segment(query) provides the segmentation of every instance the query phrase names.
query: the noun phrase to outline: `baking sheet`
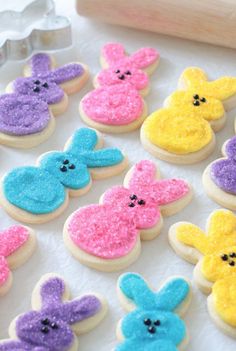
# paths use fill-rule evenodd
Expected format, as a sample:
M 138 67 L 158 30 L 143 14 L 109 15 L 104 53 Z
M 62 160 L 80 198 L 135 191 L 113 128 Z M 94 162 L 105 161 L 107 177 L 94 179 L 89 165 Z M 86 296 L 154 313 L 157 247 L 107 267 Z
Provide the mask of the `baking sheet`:
M 106 295 L 110 306 L 109 314 L 102 324 L 88 334 L 79 337 L 80 349 L 86 351 L 111 351 L 116 344 L 115 330 L 117 321 L 125 315 L 116 296 L 116 281 L 120 273 L 100 273 L 83 266 L 69 255 L 63 244 L 62 235 L 63 225 L 67 217 L 80 206 L 97 202 L 101 194 L 110 186 L 122 183 L 123 175 L 95 182 L 90 192 L 83 197 L 71 199 L 68 209 L 57 219 L 47 224 L 34 226 L 38 239 L 38 247 L 33 257 L 23 266 L 14 272 L 13 286 L 8 295 L 0 300 L 0 339 L 6 338 L 9 323 L 16 315 L 30 309 L 30 294 L 41 275 L 50 271 L 62 274 L 70 286 L 73 297 L 91 291 L 96 291 Z M 151 79 L 151 92 L 146 99 L 150 112 L 160 107 L 165 98 L 176 88 L 178 78 L 183 69 L 188 66 L 198 66 L 206 70 L 212 79 L 225 75 L 236 75 L 236 51 L 182 40 L 145 32 L 95 23 L 77 16 L 73 7 L 73 1 L 57 0 L 57 9 L 59 14 L 69 15 L 72 21 L 75 44 L 72 48 L 58 52 L 55 56 L 59 64 L 77 60 L 89 64 L 92 78 L 100 69 L 99 60 L 99 52 L 102 45 L 109 41 L 118 41 L 124 44 L 128 52 L 132 52 L 141 47 L 148 46 L 157 48 L 161 55 L 160 65 Z M 192 184 L 195 193 L 193 202 L 178 214 L 164 220 L 164 226 L 159 237 L 151 242 L 143 243 L 141 257 L 126 270 L 141 273 L 154 286 L 158 287 L 160 282 L 172 275 L 183 275 L 192 279 L 193 266 L 176 256 L 168 244 L 167 233 L 170 225 L 180 220 L 189 220 L 204 228 L 208 216 L 214 209 L 220 208 L 205 195 L 201 181 L 202 172 L 208 163 L 221 156 L 220 147 L 226 139 L 234 135 L 234 120 L 236 109 L 228 114 L 227 126 L 217 134 L 217 146 L 213 154 L 205 161 L 192 166 L 176 166 L 157 160 L 163 177 L 182 177 Z M 78 115 L 78 103 L 87 91 L 92 89 L 91 80 L 81 92 L 69 98 L 69 107 L 66 113 L 56 118 L 56 129 L 52 137 L 41 145 L 30 150 L 18 150 L 0 146 L 1 175 L 14 167 L 25 165 L 32 165 L 40 154 L 53 149 L 58 150 L 63 148 L 64 144 L 76 128 L 84 125 Z M 190 343 L 186 350 L 193 351 L 213 349 L 219 351 L 235 351 L 236 342 L 219 331 L 209 317 L 206 306 L 206 297 L 193 285 L 193 300 L 185 318 L 190 336 Z M 122 135 L 105 135 L 106 145 L 120 147 L 128 155 L 131 164 L 145 158 L 156 160 L 142 149 L 139 139 L 139 131 Z M 24 62 L 16 63 L 8 62 L 0 71 L 0 88 L 2 93 L 7 83 L 21 74 Z M 16 223 L 0 208 L 0 217 L 1 229 Z

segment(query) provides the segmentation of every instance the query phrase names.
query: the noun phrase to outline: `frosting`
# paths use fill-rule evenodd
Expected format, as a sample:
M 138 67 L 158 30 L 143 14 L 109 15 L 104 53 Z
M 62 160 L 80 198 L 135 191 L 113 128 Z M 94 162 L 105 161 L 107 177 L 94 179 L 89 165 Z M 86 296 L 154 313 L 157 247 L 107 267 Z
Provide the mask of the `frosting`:
M 101 71 L 97 77 L 97 83 L 101 86 L 87 94 L 82 100 L 81 104 L 84 112 L 91 119 L 99 123 L 110 125 L 126 125 L 131 123 L 140 118 L 144 111 L 144 102 L 138 91 L 147 88 L 149 81 L 148 75 L 141 70 L 156 62 L 159 56 L 156 50 L 151 48 L 145 48 L 138 51 L 129 57 L 125 55 L 124 47 L 120 44 L 113 43 L 109 43 L 102 48 L 102 55 L 109 67 Z
M 236 78 L 227 77 L 221 78 L 213 82 L 208 82 L 205 74 L 200 68 L 187 68 L 180 77 L 182 91 L 176 91 L 166 100 L 166 108 L 159 109 L 150 115 L 145 121 L 142 128 L 145 136 L 152 144 L 174 154 L 186 154 L 199 151 L 209 144 L 213 138 L 213 134 L 209 122 L 213 122 L 219 120 L 224 117 L 224 113 L 223 101 L 236 94 Z
M 65 152 L 51 152 L 47 153 L 41 157 L 38 167 L 24 167 L 16 168 L 11 171 L 4 177 L 3 184 L 3 189 L 6 199 L 12 204 L 22 209 L 34 214 L 45 214 L 53 212 L 64 203 L 66 196 L 65 188 L 74 189 L 81 189 L 88 185 L 90 181 L 90 174 L 88 168 L 94 168 L 114 166 L 122 162 L 124 157 L 120 151 L 114 148 L 97 150 L 93 150 L 98 142 L 97 133 L 93 130 L 86 128 L 81 128 L 75 132 Z
M 236 193 L 236 164 L 235 160 L 236 152 L 236 137 L 232 137 L 227 143 L 225 149 L 227 159 L 221 159 L 216 161 L 211 165 L 210 170 L 210 176 L 213 181 L 218 187 L 227 192 L 235 195 Z
M 0 287 L 5 284 L 10 275 L 10 271 L 6 258 L 15 252 L 25 244 L 29 237 L 29 233 L 27 229 L 25 227 L 21 226 L 13 226 L 0 232 Z
M 233 277 L 219 280 L 213 286 L 212 290 L 212 294 L 214 306 L 223 321 L 234 327 L 236 327 L 236 276 Z
M 133 273 L 125 273 L 119 280 L 119 287 L 122 293 L 129 301 L 133 303 L 135 307 L 134 311 L 128 314 L 121 322 L 121 329 L 124 340 L 116 349 L 116 351 L 141 350 L 151 349 L 156 350 L 160 348 L 166 351 L 171 351 L 176 350 L 176 346 L 180 344 L 186 337 L 186 329 L 183 321 L 173 311 L 185 300 L 189 293 L 190 289 L 188 284 L 183 278 L 173 278 L 164 285 L 159 292 L 155 293 L 149 288 L 141 276 Z
M 137 91 L 131 85 L 127 83 L 126 85 L 120 84 L 114 84 L 107 87 L 103 86 L 89 93 L 82 99 L 82 103 L 83 109 L 87 116 L 88 116 L 95 121 L 100 123 L 112 125 L 125 125 L 135 121 L 137 119 L 142 115 L 144 106 L 143 100 Z
M 68 232 L 73 243 L 81 249 L 92 255 L 106 259 L 113 259 L 125 256 L 134 248 L 138 238 L 139 230 L 151 228 L 159 222 L 160 218 L 160 212 L 157 205 L 164 205 L 174 202 L 183 197 L 189 192 L 189 188 L 186 182 L 177 179 L 163 180 L 155 180 L 156 169 L 153 162 L 145 160 L 138 163 L 134 168 L 131 178 L 127 187 L 118 186 L 110 188 L 103 196 L 102 205 L 91 205 L 81 208 L 72 215 L 67 228 Z
M 50 119 L 50 114 L 47 103 L 38 100 L 37 97 L 24 96 L 16 94 L 5 94 L 0 97 L 0 131 L 7 134 L 14 135 L 26 135 L 40 132 L 46 127 Z
M 20 316 L 16 322 L 16 334 L 19 341 L 9 340 L 0 342 L 0 350 L 3 351 L 7 350 L 14 346 L 18 347 L 17 349 L 29 350 L 66 351 L 70 349 L 74 342 L 74 335 L 72 327 L 75 324 L 96 315 L 101 309 L 101 302 L 95 295 L 85 295 L 79 299 L 68 302 L 62 302 L 62 297 L 65 287 L 63 280 L 56 277 L 51 277 L 46 280 L 41 287 L 40 295 L 42 302 L 42 308 L 38 311 L 31 311 Z

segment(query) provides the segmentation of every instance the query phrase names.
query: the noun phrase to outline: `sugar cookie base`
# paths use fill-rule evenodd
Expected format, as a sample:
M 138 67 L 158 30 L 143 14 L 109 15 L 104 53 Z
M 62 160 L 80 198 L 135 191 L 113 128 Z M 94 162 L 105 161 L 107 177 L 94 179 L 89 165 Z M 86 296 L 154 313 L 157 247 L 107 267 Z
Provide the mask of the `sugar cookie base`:
M 214 163 L 224 159 L 225 158 L 220 158 L 222 159 L 218 159 L 207 166 L 207 167 L 203 173 L 202 178 L 202 182 L 205 190 L 208 196 L 214 201 L 220 205 L 228 209 L 236 211 L 236 195 L 229 193 L 228 193 L 217 186 L 212 179 L 210 174 L 211 170 L 211 167 Z
M 73 343 L 68 351 L 77 351 L 79 346 L 78 340 L 76 336 L 86 333 L 95 328 L 105 317 L 108 311 L 108 306 L 106 300 L 100 295 L 95 293 L 91 293 L 98 298 L 101 304 L 101 310 L 94 316 L 90 317 L 83 321 L 77 323 L 70 327 L 74 333 L 74 339 Z M 70 294 L 66 283 L 63 278 L 53 273 L 48 273 L 43 276 L 36 285 L 33 291 L 32 296 L 31 302 L 33 310 L 40 310 L 42 305 L 40 293 L 40 288 L 42 284 L 50 278 L 54 278 L 52 277 L 63 279 L 65 286 L 65 291 L 62 298 L 62 301 L 70 300 Z M 17 339 L 16 330 L 16 325 L 17 319 L 22 315 L 18 315 L 10 324 L 8 332 L 11 339 Z M 75 298 L 79 298 L 79 296 Z
M 176 164 L 192 164 L 197 163 L 207 158 L 213 151 L 215 147 L 216 142 L 215 139 L 215 135 L 212 131 L 212 138 L 210 142 L 205 147 L 200 150 L 199 151 L 186 154 L 177 154 L 169 152 L 157 146 L 150 142 L 148 138 L 147 139 L 144 130 L 144 128 L 142 127 L 140 132 L 140 136 L 142 144 L 145 150 L 146 150 L 155 157 L 168 162 Z
M 207 303 L 208 311 L 213 321 L 218 328 L 224 333 L 229 336 L 233 338 L 236 338 L 236 328 L 228 324 L 222 320 L 216 311 L 214 305 L 213 297 L 211 294 L 207 299 Z
M 2 297 L 7 294 L 10 289 L 11 289 L 13 282 L 13 277 L 11 272 L 10 272 L 8 277 L 6 281 L 0 286 L 0 297 Z
M 79 112 L 82 119 L 87 125 L 100 131 L 106 133 L 115 133 L 113 134 L 125 133 L 133 131 L 139 128 L 142 124 L 147 116 L 148 112 L 146 103 L 143 99 L 143 111 L 140 117 L 139 117 L 134 121 L 128 124 L 122 125 L 114 125 L 104 124 L 97 122 L 92 119 L 84 112 L 83 107 L 83 99 L 82 99 L 79 105 Z

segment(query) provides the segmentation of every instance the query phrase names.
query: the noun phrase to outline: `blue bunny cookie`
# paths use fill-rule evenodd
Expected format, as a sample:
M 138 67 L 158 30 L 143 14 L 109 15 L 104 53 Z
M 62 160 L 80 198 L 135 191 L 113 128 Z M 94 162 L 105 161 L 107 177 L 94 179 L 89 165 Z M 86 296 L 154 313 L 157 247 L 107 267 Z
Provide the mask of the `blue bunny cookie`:
M 127 160 L 118 148 L 97 149 L 101 146 L 101 138 L 95 130 L 88 128 L 82 128 L 77 130 L 67 143 L 63 152 L 57 151 L 48 152 L 40 156 L 36 166 L 27 166 L 16 168 L 11 171 L 3 177 L 1 185 L 0 202 L 7 212 L 14 218 L 23 222 L 30 223 L 44 223 L 58 216 L 64 211 L 68 204 L 69 196 L 80 196 L 87 192 L 90 188 L 92 183 L 92 179 L 100 179 L 112 176 L 122 171 L 127 165 Z
M 10 339 L 0 340 L 0 351 L 73 351 L 78 350 L 78 344 L 76 335 L 88 332 L 99 324 L 105 316 L 107 311 L 107 304 L 103 297 L 93 293 L 88 294 L 68 302 L 69 292 L 63 279 L 57 275 L 51 274 L 47 274 L 41 278 L 32 294 L 32 310 L 17 317 L 13 320 L 9 328 L 9 333 Z
M 118 279 L 118 294 L 123 307 L 130 312 L 127 316 L 122 319 L 118 325 L 117 335 L 120 342 L 114 351 L 178 351 L 180 346 L 182 348 L 187 344 L 188 338 L 185 325 L 179 316 L 185 312 L 189 305 L 191 298 L 191 288 L 189 284 L 185 279 L 178 277 L 172 277 L 164 284 L 158 292 L 153 292 L 149 287 L 145 281 L 140 275 L 133 273 L 125 273 Z

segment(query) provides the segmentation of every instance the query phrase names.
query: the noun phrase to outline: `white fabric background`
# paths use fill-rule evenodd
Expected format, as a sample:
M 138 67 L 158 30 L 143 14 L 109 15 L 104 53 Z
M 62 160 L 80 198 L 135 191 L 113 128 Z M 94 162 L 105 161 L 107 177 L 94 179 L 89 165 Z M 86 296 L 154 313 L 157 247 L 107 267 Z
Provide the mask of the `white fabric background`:
M 31 260 L 14 272 L 13 286 L 8 295 L 0 300 L 0 338 L 7 338 L 7 329 L 10 322 L 16 315 L 30 309 L 30 297 L 32 289 L 43 273 L 54 272 L 62 274 L 70 286 L 73 296 L 90 291 L 98 291 L 107 297 L 110 307 L 109 314 L 102 324 L 93 331 L 79 338 L 80 349 L 86 351 L 111 351 L 116 343 L 115 331 L 117 322 L 125 313 L 122 309 L 117 298 L 115 286 L 119 273 L 106 274 L 89 269 L 73 259 L 63 245 L 62 236 L 62 228 L 67 217 L 80 206 L 96 203 L 104 190 L 113 185 L 122 183 L 123 175 L 111 179 L 95 182 L 90 192 L 81 198 L 71 199 L 69 207 L 61 217 L 47 224 L 34 226 L 38 240 L 38 248 Z M 212 79 L 225 75 L 236 75 L 236 51 L 182 40 L 145 32 L 95 23 L 77 16 L 72 1 L 57 0 L 58 12 L 70 16 L 73 24 L 74 47 L 55 54 L 58 64 L 76 60 L 88 63 L 92 78 L 100 69 L 98 58 L 101 46 L 109 41 L 118 41 L 124 44 L 129 53 L 143 46 L 152 46 L 160 51 L 161 57 L 160 65 L 151 79 L 151 92 L 146 99 L 150 111 L 160 108 L 164 99 L 176 89 L 178 77 L 185 67 L 194 65 L 205 69 Z M 175 166 L 156 160 L 163 177 L 182 177 L 192 184 L 195 193 L 193 202 L 180 213 L 167 219 L 159 237 L 151 242 L 143 243 L 141 257 L 126 271 L 133 271 L 143 274 L 153 286 L 158 287 L 161 281 L 172 275 L 184 275 L 192 280 L 193 266 L 176 256 L 168 244 L 167 232 L 170 225 L 180 220 L 188 220 L 204 228 L 208 216 L 212 210 L 219 207 L 205 196 L 201 181 L 201 175 L 207 164 L 221 155 L 220 149 L 223 142 L 234 134 L 234 124 L 235 110 L 228 114 L 227 126 L 217 134 L 217 146 L 213 154 L 205 161 L 192 166 Z M 91 80 L 80 93 L 70 97 L 69 109 L 64 114 L 58 117 L 56 129 L 52 137 L 41 145 L 30 150 L 17 150 L 1 146 L 1 175 L 16 166 L 32 165 L 40 154 L 49 150 L 61 149 L 75 129 L 83 125 L 78 113 L 78 103 L 85 93 L 92 89 Z M 193 285 L 193 300 L 185 318 L 190 336 L 189 351 L 197 351 L 201 350 L 234 351 L 236 346 L 234 340 L 223 335 L 211 321 L 206 308 L 206 297 Z M 139 131 L 128 134 L 105 136 L 106 145 L 121 147 L 128 156 L 131 164 L 145 158 L 155 159 L 142 149 L 139 138 Z M 2 92 L 8 82 L 21 75 L 24 62 L 10 62 L 0 69 L 0 88 Z M 16 223 L 0 208 L 1 229 Z

